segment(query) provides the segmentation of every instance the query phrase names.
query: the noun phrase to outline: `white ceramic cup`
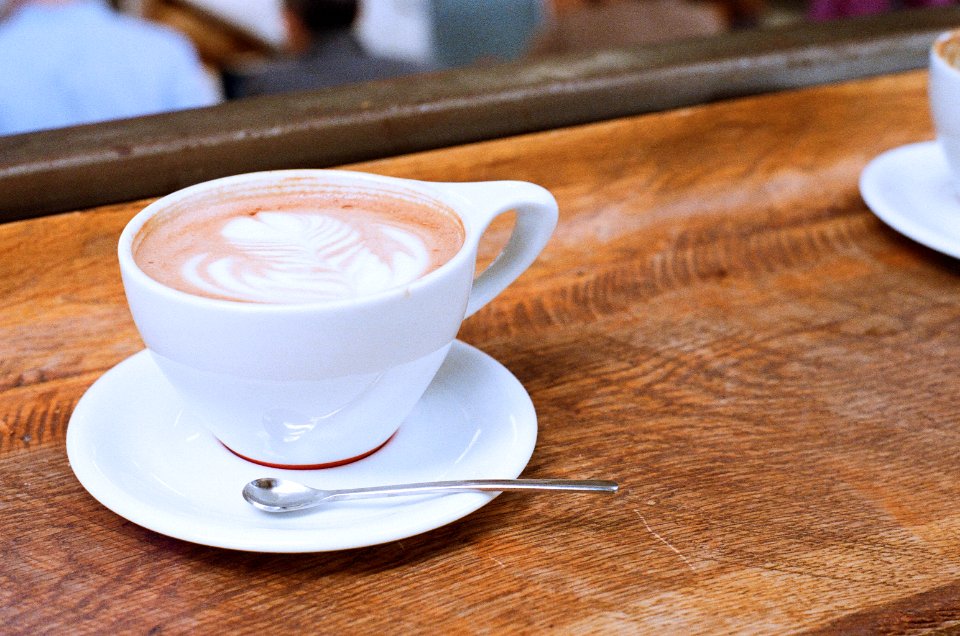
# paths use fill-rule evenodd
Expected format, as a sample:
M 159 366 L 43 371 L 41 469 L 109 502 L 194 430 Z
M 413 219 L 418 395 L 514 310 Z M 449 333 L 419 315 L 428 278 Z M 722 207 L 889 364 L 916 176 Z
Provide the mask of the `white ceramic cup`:
M 557 203 L 548 191 L 531 183 L 510 181 L 477 183 L 431 183 L 336 170 L 285 170 L 239 175 L 199 184 L 158 199 L 133 218 L 121 234 L 118 252 L 123 283 L 134 321 L 155 362 L 183 399 L 183 417 L 196 418 L 229 449 L 247 459 L 272 467 L 317 468 L 353 461 L 379 449 L 396 432 L 437 373 L 463 321 L 494 298 L 532 263 L 548 241 L 557 221 Z M 268 192 L 289 178 L 321 190 L 329 186 L 432 200 L 454 211 L 462 221 L 466 240 L 455 256 L 438 269 L 406 285 L 355 299 L 303 304 L 260 304 L 213 299 L 182 292 L 157 282 L 138 267 L 133 256 L 134 240 L 146 221 L 158 213 L 177 208 L 180 201 L 240 192 Z M 495 217 L 513 209 L 517 215 L 511 237 L 499 256 L 475 280 L 475 261 L 480 237 Z
M 955 190 L 960 194 L 960 30 L 943 33 L 937 37 L 930 50 L 929 61 L 929 100 L 938 142 L 944 154 L 951 173 Z

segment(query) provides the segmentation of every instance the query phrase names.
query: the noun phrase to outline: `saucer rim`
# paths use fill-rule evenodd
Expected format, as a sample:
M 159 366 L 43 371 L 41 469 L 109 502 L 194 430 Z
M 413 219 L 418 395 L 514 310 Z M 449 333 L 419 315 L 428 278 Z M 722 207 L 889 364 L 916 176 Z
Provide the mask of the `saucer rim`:
M 939 231 L 940 226 L 920 221 L 929 217 L 919 217 L 903 211 L 887 194 L 882 182 L 883 178 L 902 178 L 902 171 L 891 170 L 906 165 L 913 165 L 910 160 L 918 158 L 935 166 L 949 179 L 949 169 L 936 139 L 902 145 L 886 150 L 873 158 L 862 170 L 858 185 L 861 196 L 871 212 L 893 230 L 922 245 L 953 258 L 960 258 L 960 241 L 945 239 Z M 934 199 L 928 192 L 926 200 L 946 204 L 960 213 L 960 200 Z M 933 181 L 936 177 L 923 173 L 928 181 Z M 913 197 L 914 186 L 906 196 Z
M 201 545 L 242 551 L 268 553 L 306 553 L 334 551 L 372 546 L 398 540 L 433 530 L 463 518 L 491 502 L 499 493 L 458 493 L 441 497 L 396 501 L 384 505 L 388 519 L 407 516 L 403 525 L 356 522 L 334 530 L 327 528 L 282 527 L 283 517 L 260 512 L 239 532 L 231 532 L 219 518 L 227 518 L 213 513 L 200 519 L 177 508 L 146 501 L 116 482 L 99 463 L 83 451 L 85 439 L 101 428 L 117 425 L 96 412 L 105 400 L 116 400 L 111 394 L 130 373 L 142 372 L 135 365 L 149 364 L 159 374 L 147 350 L 141 350 L 115 365 L 93 383 L 77 403 L 67 427 L 66 448 L 69 464 L 80 484 L 99 503 L 119 516 L 142 527 L 163 535 Z M 509 452 L 495 452 L 498 463 L 487 476 L 497 478 L 517 478 L 529 462 L 536 444 L 538 424 L 535 408 L 526 389 L 506 367 L 484 352 L 456 339 L 447 359 L 462 357 L 470 367 L 494 372 L 496 384 L 508 383 L 505 392 L 511 394 L 502 407 L 508 420 L 498 423 L 515 428 Z M 315 471 L 288 471 L 295 475 Z M 236 458 L 224 448 L 225 457 Z M 201 498 L 190 500 L 195 504 L 204 502 Z M 154 416 L 155 423 L 160 423 L 159 416 Z M 471 473 L 463 478 L 480 476 Z

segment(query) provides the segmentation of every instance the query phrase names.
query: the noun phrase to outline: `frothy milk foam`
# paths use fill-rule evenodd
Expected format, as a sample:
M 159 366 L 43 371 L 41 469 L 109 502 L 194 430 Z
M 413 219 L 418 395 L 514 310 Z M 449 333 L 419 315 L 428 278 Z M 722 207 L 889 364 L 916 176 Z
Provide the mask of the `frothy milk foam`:
M 934 46 L 936 53 L 950 65 L 960 69 L 960 31 L 945 39 L 936 42 Z
M 199 200 L 188 199 L 148 220 L 134 242 L 134 260 L 147 275 L 170 287 L 200 296 L 257 303 L 301 303 L 344 299 L 373 294 L 412 282 L 450 260 L 463 244 L 464 230 L 457 216 L 433 201 L 418 202 L 379 192 L 332 190 L 275 192 L 251 195 L 205 195 Z

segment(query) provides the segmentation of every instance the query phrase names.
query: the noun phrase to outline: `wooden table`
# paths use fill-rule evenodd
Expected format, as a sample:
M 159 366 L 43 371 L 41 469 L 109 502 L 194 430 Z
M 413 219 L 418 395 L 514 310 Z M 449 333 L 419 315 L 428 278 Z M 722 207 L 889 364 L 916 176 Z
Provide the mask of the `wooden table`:
M 124 303 L 115 257 L 116 236 L 143 201 L 0 225 L 0 290 L 5 308 L 0 319 L 0 624 L 3 632 L 261 633 L 518 633 L 903 631 L 960 624 L 960 419 L 956 413 L 960 335 L 960 269 L 955 261 L 902 238 L 873 217 L 859 196 L 856 179 L 868 160 L 887 148 L 932 137 L 922 71 L 706 105 L 416 154 L 354 166 L 359 169 L 434 180 L 525 179 L 547 186 L 561 202 L 561 223 L 547 251 L 515 285 L 465 324 L 460 337 L 498 358 L 525 384 L 539 412 L 539 441 L 525 476 L 616 478 L 624 487 L 614 498 L 504 495 L 460 522 L 412 538 L 366 549 L 300 556 L 241 553 L 194 545 L 144 530 L 100 506 L 73 478 L 63 440 L 72 410 L 85 389 L 112 365 L 143 348 Z

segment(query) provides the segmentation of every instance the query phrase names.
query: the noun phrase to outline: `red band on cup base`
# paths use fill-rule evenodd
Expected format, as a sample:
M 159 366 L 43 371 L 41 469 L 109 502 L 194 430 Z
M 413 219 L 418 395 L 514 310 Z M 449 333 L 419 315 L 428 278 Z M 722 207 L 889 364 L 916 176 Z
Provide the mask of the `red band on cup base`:
M 263 466 L 271 468 L 290 470 L 313 470 L 337 467 L 355 462 L 370 456 L 378 451 L 388 444 L 393 439 L 393 435 L 382 444 L 373 449 L 355 457 L 350 458 L 327 463 L 313 464 L 303 464 L 291 465 L 274 463 L 253 459 L 245 456 L 235 451 L 225 444 L 221 443 L 225 448 L 238 457 L 246 461 Z

